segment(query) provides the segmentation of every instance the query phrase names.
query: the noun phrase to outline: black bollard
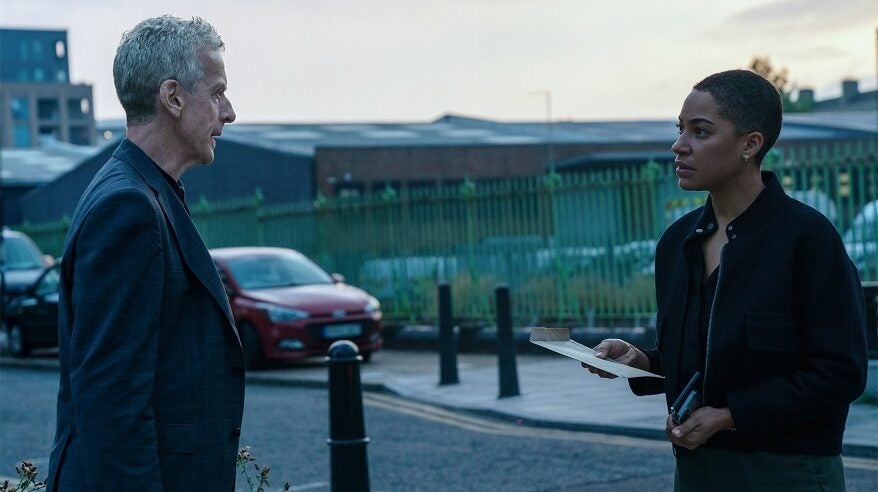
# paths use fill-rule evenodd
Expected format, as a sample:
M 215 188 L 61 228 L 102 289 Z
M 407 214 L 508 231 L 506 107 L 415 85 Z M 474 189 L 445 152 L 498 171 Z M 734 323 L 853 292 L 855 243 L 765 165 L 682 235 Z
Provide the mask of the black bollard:
M 508 286 L 498 285 L 495 289 L 495 293 L 497 317 L 497 344 L 499 379 L 499 398 L 520 396 L 517 374 L 516 362 L 509 290 Z
M 365 434 L 360 376 L 360 364 L 362 359 L 355 344 L 347 339 L 334 342 L 330 347 L 327 361 L 329 368 L 329 400 L 330 436 L 326 443 L 330 446 L 331 488 L 332 492 L 353 491 L 369 491 L 369 480 L 366 447 L 370 440 Z
M 440 367 L 440 385 L 459 384 L 457 364 L 457 342 L 453 324 L 452 313 L 451 294 L 450 285 L 446 282 L 439 282 L 438 287 L 439 335 Z

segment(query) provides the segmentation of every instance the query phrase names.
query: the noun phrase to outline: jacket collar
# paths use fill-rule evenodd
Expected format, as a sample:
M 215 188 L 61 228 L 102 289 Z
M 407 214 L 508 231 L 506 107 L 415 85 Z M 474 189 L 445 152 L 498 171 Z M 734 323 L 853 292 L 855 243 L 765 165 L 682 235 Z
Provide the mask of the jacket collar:
M 129 164 L 140 174 L 147 184 L 155 193 L 159 203 L 172 229 L 179 248 L 186 264 L 210 293 L 226 316 L 237 338 L 237 333 L 226 293 L 213 262 L 202 239 L 179 197 L 172 189 L 170 184 L 163 176 L 157 164 L 134 143 L 124 138 L 112 156 Z
M 754 231 L 772 219 L 779 209 L 779 205 L 786 199 L 786 195 L 775 173 L 771 171 L 762 171 L 762 179 L 765 187 L 747 209 L 728 224 L 726 233 L 730 239 L 735 239 L 741 234 L 746 234 Z M 718 226 L 712 206 L 712 198 L 708 197 L 700 216 L 686 237 L 685 241 L 708 235 Z

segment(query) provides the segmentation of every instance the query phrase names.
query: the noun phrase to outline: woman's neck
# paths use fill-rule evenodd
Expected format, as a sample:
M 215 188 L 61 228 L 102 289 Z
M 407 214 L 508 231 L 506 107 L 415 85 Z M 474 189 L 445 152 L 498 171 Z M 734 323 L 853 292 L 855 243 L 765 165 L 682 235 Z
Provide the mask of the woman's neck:
M 747 172 L 734 180 L 726 183 L 723 187 L 710 191 L 713 210 L 720 227 L 723 228 L 745 211 L 755 200 L 765 187 L 761 177 L 761 173 L 757 167 L 754 172 Z

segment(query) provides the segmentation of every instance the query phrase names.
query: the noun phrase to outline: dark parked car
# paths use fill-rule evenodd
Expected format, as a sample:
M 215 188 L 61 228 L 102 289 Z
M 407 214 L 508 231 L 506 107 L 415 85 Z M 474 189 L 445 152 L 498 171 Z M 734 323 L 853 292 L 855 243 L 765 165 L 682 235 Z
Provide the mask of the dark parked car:
M 0 273 L 2 282 L 2 306 L 5 306 L 10 299 L 22 293 L 34 283 L 47 266 L 51 266 L 55 262 L 52 258 L 43 254 L 39 248 L 26 234 L 3 227 L 2 232 L 2 242 L 0 242 Z
M 364 290 L 345 284 L 341 275 L 331 275 L 298 251 L 283 248 L 248 247 L 214 249 L 210 251 L 227 291 L 235 320 L 240 333 L 248 366 L 255 367 L 268 360 L 297 360 L 312 356 L 325 355 L 329 346 L 336 340 L 347 339 L 356 343 L 364 360 L 368 360 L 373 352 L 382 348 L 381 322 L 382 316 L 379 302 Z
M 58 306 L 59 298 L 58 287 L 60 279 L 60 263 L 44 270 L 33 283 L 18 295 L 12 298 L 7 305 L 4 313 L 8 347 L 11 354 L 15 356 L 24 356 L 30 353 L 33 348 L 55 347 L 58 343 Z

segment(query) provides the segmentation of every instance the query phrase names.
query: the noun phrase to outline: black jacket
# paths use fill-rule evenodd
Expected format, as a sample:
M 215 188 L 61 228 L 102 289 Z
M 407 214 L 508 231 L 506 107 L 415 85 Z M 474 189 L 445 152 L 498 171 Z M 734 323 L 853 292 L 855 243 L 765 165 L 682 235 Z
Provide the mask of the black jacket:
M 786 195 L 773 172 L 763 172 L 765 188 L 746 211 L 730 223 L 726 231 L 728 242 L 722 250 L 717 288 L 710 317 L 702 391 L 706 406 L 730 409 L 737 430 L 719 432 L 705 444 L 709 447 L 794 454 L 833 455 L 841 453 L 842 436 L 849 404 L 864 391 L 867 368 L 864 296 L 857 274 L 833 225 L 820 213 Z M 631 387 L 636 394 L 666 393 L 669 406 L 691 374 L 679 374 L 687 301 L 689 297 L 689 274 L 695 261 L 701 261 L 699 238 L 717 227 L 710 199 L 705 205 L 672 224 L 659 241 L 656 254 L 657 330 L 656 349 L 645 351 L 650 360 L 650 371 L 664 375 L 666 379 L 631 379 Z

